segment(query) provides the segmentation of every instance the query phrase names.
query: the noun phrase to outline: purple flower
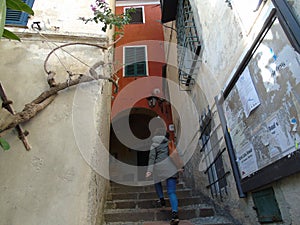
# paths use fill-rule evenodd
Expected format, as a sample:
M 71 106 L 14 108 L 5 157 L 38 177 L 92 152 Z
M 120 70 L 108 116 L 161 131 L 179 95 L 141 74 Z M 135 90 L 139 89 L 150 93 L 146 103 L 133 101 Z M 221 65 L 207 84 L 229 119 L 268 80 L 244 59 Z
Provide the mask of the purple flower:
M 90 5 L 93 12 L 97 11 L 96 10 L 96 7 L 92 5 Z

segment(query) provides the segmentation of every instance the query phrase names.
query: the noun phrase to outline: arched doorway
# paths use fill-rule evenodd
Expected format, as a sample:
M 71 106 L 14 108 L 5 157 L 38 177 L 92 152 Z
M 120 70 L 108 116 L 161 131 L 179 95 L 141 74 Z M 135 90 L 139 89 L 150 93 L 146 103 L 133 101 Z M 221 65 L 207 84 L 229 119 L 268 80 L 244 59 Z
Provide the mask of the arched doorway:
M 161 119 L 157 120 L 158 115 L 155 111 L 145 108 L 134 108 L 123 111 L 117 115 L 112 119 L 110 137 L 110 176 L 112 181 L 127 184 L 135 183 L 136 184 L 145 182 L 145 174 L 148 162 L 149 151 L 151 144 L 151 133 L 157 128 L 165 128 L 165 123 L 163 123 Z

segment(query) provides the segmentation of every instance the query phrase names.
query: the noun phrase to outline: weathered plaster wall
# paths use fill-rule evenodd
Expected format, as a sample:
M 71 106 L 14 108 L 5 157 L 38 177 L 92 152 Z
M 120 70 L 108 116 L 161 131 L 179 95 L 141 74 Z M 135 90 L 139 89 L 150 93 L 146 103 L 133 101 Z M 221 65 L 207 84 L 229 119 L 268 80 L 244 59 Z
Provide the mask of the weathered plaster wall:
M 193 1 L 194 6 L 198 9 L 200 22 L 202 31 L 203 44 L 202 61 L 197 83 L 205 94 L 206 99 L 200 108 L 206 108 L 207 101 L 212 108 L 212 112 L 216 111 L 214 104 L 214 99 L 226 85 L 239 62 L 253 41 L 261 27 L 272 5 L 269 0 L 251 24 L 247 24 L 243 19 L 243 16 L 239 15 L 235 10 L 234 1 L 232 10 L 222 1 Z M 296 212 L 299 192 L 299 176 L 295 175 L 284 179 L 272 185 L 283 217 L 283 224 L 296 224 L 300 223 L 299 218 L 296 218 Z M 253 209 L 254 204 L 250 192 L 246 199 L 239 199 L 232 174 L 227 178 L 229 190 L 228 194 L 222 202 L 217 197 L 213 200 L 230 212 L 233 217 L 241 222 L 241 224 L 258 224 L 256 213 Z M 227 153 L 225 153 L 223 157 L 225 165 L 225 171 L 232 171 Z M 299 19 L 299 4 L 294 1 L 292 5 Z M 213 121 L 213 131 L 219 123 L 217 113 Z M 193 158 L 192 162 L 201 162 L 200 155 Z M 203 180 L 197 180 L 195 186 L 197 188 L 204 188 L 196 184 L 203 184 Z M 225 146 L 224 141 L 219 144 L 221 150 Z M 246 14 L 251 18 L 250 14 L 251 6 Z M 217 136 L 222 137 L 221 128 Z
M 100 221 L 102 216 L 98 214 L 104 204 L 107 186 L 107 180 L 94 171 L 90 164 L 94 160 L 107 161 L 104 154 L 102 160 L 93 159 L 93 151 L 99 151 L 100 145 L 87 149 L 82 149 L 85 139 L 81 140 L 82 136 L 74 133 L 74 129 L 81 129 L 81 135 L 90 134 L 89 127 L 84 126 L 92 120 L 83 116 L 80 121 L 74 120 L 74 110 L 79 110 L 74 105 L 77 88 L 69 88 L 68 90 L 62 91 L 48 107 L 30 121 L 22 126 L 29 131 L 28 141 L 33 148 L 27 152 L 18 138 L 16 131 L 12 130 L 5 135 L 5 139 L 10 143 L 11 147 L 10 151 L 0 153 L 1 205 L 0 224 L 94 224 L 98 215 Z M 48 47 L 43 40 L 33 42 L 29 39 L 23 39 L 22 43 L 5 41 L 0 41 L 1 57 L 1 81 L 9 98 L 13 100 L 15 110 L 20 112 L 24 105 L 32 100 L 49 87 L 43 69 L 43 62 L 49 51 Z M 101 141 L 104 147 L 108 148 L 109 132 L 110 86 L 107 82 L 101 81 L 97 89 L 93 88 L 99 104 L 94 107 L 95 117 L 94 125 L 99 133 L 94 135 L 101 137 Z M 82 48 L 77 56 L 88 60 L 84 61 L 92 64 L 104 58 L 98 52 L 89 48 Z M 58 77 L 66 72 L 60 67 L 53 66 L 52 69 L 57 72 Z M 87 160 L 83 157 L 85 151 L 90 151 L 91 161 Z M 77 68 L 82 69 L 82 65 L 77 62 Z M 76 71 L 74 64 L 71 71 Z M 62 44 L 57 40 L 55 44 Z
M 93 12 L 90 5 L 93 4 L 95 5 L 94 1 L 90 1 L 78 0 L 74 1 L 70 0 L 59 1 L 35 0 L 33 8 L 35 15 L 30 17 L 28 24 L 28 27 L 31 27 L 32 22 L 40 22 L 40 25 L 43 31 L 51 31 L 57 33 L 63 32 L 68 33 L 80 33 L 84 35 L 88 35 L 99 36 L 99 35 L 106 36 L 105 32 L 101 31 L 101 25 L 90 22 L 85 25 L 85 22 L 79 19 L 80 17 L 89 18 L 93 17 Z M 112 1 L 106 1 L 109 2 L 114 2 Z
M 102 224 L 103 216 L 103 211 L 108 185 L 108 154 L 109 140 L 110 118 L 111 84 L 105 80 L 67 89 L 61 92 L 49 106 L 28 122 L 22 125 L 24 129 L 29 131 L 28 141 L 33 148 L 27 152 L 17 136 L 17 132 L 13 129 L 7 132 L 4 137 L 11 144 L 11 149 L 5 152 L 0 150 L 0 224 L 6 225 L 19 224 L 29 225 L 36 224 L 87 225 Z M 19 111 L 42 92 L 48 89 L 45 73 L 43 69 L 44 60 L 52 49 L 59 45 L 75 42 L 81 42 L 105 45 L 112 32 L 108 35 L 102 32 L 100 25 L 86 24 L 78 19 L 79 16 L 91 16 L 90 4 L 83 0 L 71 1 L 54 1 L 36 0 L 33 9 L 36 15 L 29 19 L 28 25 L 29 29 L 21 28 L 9 28 L 18 34 L 23 42 L 17 42 L 0 39 L 0 64 L 1 72 L 0 79 L 6 91 L 8 97 L 12 100 L 15 111 Z M 64 48 L 86 64 L 82 63 L 61 50 L 55 51 L 59 58 L 54 54 L 49 58 L 48 69 L 56 72 L 58 81 L 65 81 L 68 77 L 66 70 L 76 73 L 87 73 L 89 67 L 100 61 L 111 62 L 110 54 L 94 47 L 76 45 Z M 42 30 L 38 33 L 30 28 L 33 21 L 41 21 Z
M 198 119 L 204 110 L 209 104 L 213 113 L 212 131 L 216 131 L 215 132 L 211 145 L 218 149 L 223 149 L 225 146 L 224 138 L 220 143 L 215 142 L 223 136 L 217 111 L 214 98 L 224 89 L 261 28 L 272 6 L 271 1 L 267 1 L 265 5 L 254 15 L 249 3 L 245 3 L 244 12 L 235 8 L 239 1 L 231 1 L 233 4 L 233 10 L 223 0 L 208 0 L 198 1 L 190 0 L 196 20 L 196 24 L 199 28 L 202 44 L 200 69 L 197 78 L 196 83 L 189 95 L 198 110 Z M 222 201 L 218 198 L 213 198 L 214 202 L 230 213 L 237 222 L 244 225 L 248 225 L 259 224 L 256 213 L 253 209 L 254 204 L 250 193 L 243 199 L 239 198 L 234 179 L 227 151 L 223 155 L 225 171 L 231 171 L 227 179 L 228 184 L 227 189 L 228 193 L 224 196 Z M 299 208 L 298 204 L 299 200 L 298 197 L 300 193 L 299 175 L 295 175 L 283 179 L 272 184 L 284 222 L 281 224 L 300 224 L 299 218 L 297 218 Z M 186 167 L 185 177 L 188 183 L 194 187 L 195 191 L 203 193 L 207 196 L 211 196 L 209 190 L 205 187 L 208 185 L 207 174 L 203 174 L 206 166 L 203 156 L 199 151 L 201 147 L 199 145 Z M 299 22 L 299 12 L 300 1 L 288 1 L 292 7 L 293 11 Z M 171 29 L 165 28 L 165 36 L 166 40 L 176 43 L 176 36 L 171 34 Z M 168 66 L 168 78 L 173 79 L 177 77 L 177 68 Z M 168 64 L 174 65 L 173 58 L 175 54 L 171 53 L 169 59 Z M 189 114 L 187 108 L 186 112 L 195 124 L 194 115 Z M 179 99 L 174 93 L 170 93 L 171 99 Z M 184 132 L 194 132 L 194 129 L 189 129 Z M 176 118 L 175 121 L 176 128 L 181 126 L 179 122 L 176 125 Z M 248 17 L 249 21 L 244 20 Z M 173 26 L 170 23 L 166 25 Z

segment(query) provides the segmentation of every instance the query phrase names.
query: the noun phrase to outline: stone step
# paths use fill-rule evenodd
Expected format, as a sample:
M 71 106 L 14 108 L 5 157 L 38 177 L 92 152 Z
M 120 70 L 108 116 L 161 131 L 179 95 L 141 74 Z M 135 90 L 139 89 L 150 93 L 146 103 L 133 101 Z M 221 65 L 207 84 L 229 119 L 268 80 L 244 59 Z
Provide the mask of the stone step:
M 111 184 L 111 189 L 110 187 L 111 193 L 122 193 L 147 192 L 151 192 L 155 191 L 154 185 L 152 184 L 145 186 L 129 186 L 121 184 Z M 176 185 L 177 189 L 181 189 L 185 188 L 184 185 L 184 183 L 179 183 Z M 164 182 L 163 183 L 163 188 L 166 189 L 166 186 Z
M 157 203 L 158 199 L 155 190 L 154 185 L 140 186 L 131 186 L 113 183 L 111 183 L 111 192 L 109 193 L 104 214 L 105 225 L 168 225 L 171 217 L 171 210 L 166 191 L 165 183 L 163 183 L 167 206 L 164 208 L 160 208 Z M 204 200 L 199 196 L 193 196 L 192 190 L 188 188 L 187 189 L 183 183 L 178 183 L 176 192 L 179 203 L 179 213 L 180 221 L 179 225 L 235 225 L 225 218 L 215 215 L 214 208 L 211 206 L 203 204 Z
M 222 218 L 216 221 L 215 217 L 207 217 L 205 218 L 197 218 L 190 220 L 180 220 L 179 225 L 235 225 L 227 220 L 226 218 Z M 171 223 L 168 221 L 143 221 L 139 222 L 125 222 L 127 223 L 121 222 L 116 222 L 106 223 L 103 225 L 168 225 Z
M 160 207 L 157 201 L 157 197 L 154 199 L 137 199 L 119 200 L 107 201 L 106 204 L 106 209 L 122 209 L 131 208 L 135 209 L 138 208 L 143 209 L 154 208 L 158 208 Z M 179 196 L 178 194 L 178 202 L 180 206 L 185 206 L 199 204 L 203 203 L 203 201 L 200 197 L 196 196 Z M 166 198 L 166 206 L 169 207 L 170 205 L 168 198 Z
M 170 225 L 170 222 L 168 221 L 142 221 L 140 222 L 129 222 L 125 224 L 124 223 L 124 222 L 119 223 L 119 222 L 104 223 L 106 224 L 104 225 Z M 179 225 L 194 225 L 194 224 L 187 220 L 181 220 L 179 223 Z
M 110 193 L 108 196 L 108 200 L 123 200 L 136 199 L 134 200 L 143 199 L 157 199 L 157 196 L 155 191 L 153 190 L 154 191 L 143 192 L 139 192 L 121 193 Z M 185 188 L 183 189 L 177 189 L 176 193 L 178 198 L 192 196 L 192 194 L 191 189 Z M 164 189 L 165 196 L 167 196 L 166 189 Z
M 190 219 L 189 222 L 194 225 L 238 225 L 231 222 L 228 218 L 221 216 L 214 215 L 216 216 L 208 217 L 201 217 Z
M 170 212 L 172 212 L 170 206 L 165 208 L 157 209 L 154 208 L 150 209 L 106 209 L 104 212 L 104 218 L 106 223 L 115 222 L 120 222 L 124 224 L 128 224 L 128 222 L 151 221 L 168 221 L 171 216 Z M 195 205 L 191 205 L 179 208 L 179 216 L 182 220 L 186 220 L 199 217 L 209 217 L 214 216 L 214 209 L 208 205 L 202 204 Z
M 143 222 L 143 225 L 168 225 L 171 223 L 168 221 L 157 221 L 153 222 Z M 186 220 L 181 220 L 183 221 L 180 221 L 179 225 L 193 225 L 192 223 Z

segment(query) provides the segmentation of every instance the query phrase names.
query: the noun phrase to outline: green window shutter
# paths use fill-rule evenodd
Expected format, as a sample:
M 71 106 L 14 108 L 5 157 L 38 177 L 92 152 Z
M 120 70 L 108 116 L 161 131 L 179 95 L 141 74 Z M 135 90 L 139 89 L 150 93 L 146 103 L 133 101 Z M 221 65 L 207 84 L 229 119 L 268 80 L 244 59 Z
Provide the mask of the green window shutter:
M 126 47 L 125 50 L 125 76 L 143 76 L 147 75 L 146 68 L 146 48 L 144 47 Z
M 253 200 L 258 217 L 258 221 L 261 223 L 280 222 L 282 221 L 282 218 L 280 210 L 272 187 L 259 191 L 255 192 L 252 193 L 252 195 Z
M 142 76 L 146 75 L 146 52 L 145 47 L 136 47 L 136 59 L 135 68 L 136 72 L 135 70 L 137 76 Z
M 142 63 L 137 63 L 136 66 L 136 72 L 137 76 L 141 76 L 146 75 L 146 71 L 145 73 L 146 69 L 146 65 L 145 62 L 140 62 Z
M 126 71 L 125 76 L 135 76 L 134 64 L 133 64 L 126 66 Z
M 26 26 L 28 21 L 28 15 L 27 13 L 15 10 L 7 9 L 6 14 L 6 20 L 5 24 L 8 25 L 22 26 Z M 32 7 L 34 2 L 34 0 L 23 0 L 28 6 Z

